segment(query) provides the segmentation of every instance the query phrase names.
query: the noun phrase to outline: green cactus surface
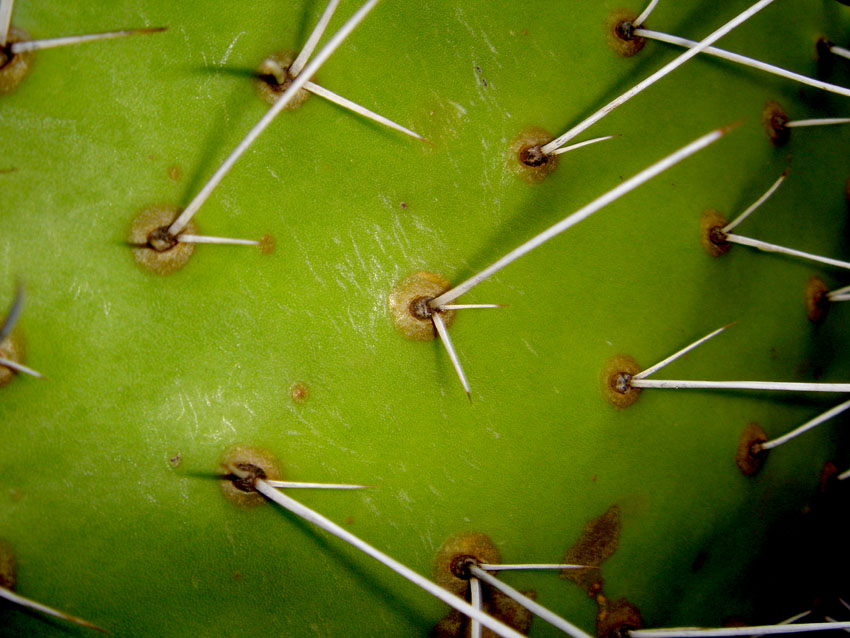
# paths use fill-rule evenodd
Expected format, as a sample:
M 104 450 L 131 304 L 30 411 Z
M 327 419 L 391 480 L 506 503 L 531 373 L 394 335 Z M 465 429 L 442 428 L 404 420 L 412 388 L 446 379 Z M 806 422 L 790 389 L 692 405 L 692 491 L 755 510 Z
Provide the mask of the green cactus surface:
M 245 510 L 224 500 L 217 463 L 232 445 L 252 445 L 273 453 L 288 480 L 368 484 L 377 489 L 356 492 L 292 491 L 291 495 L 425 576 L 445 538 L 471 529 L 489 536 L 506 562 L 559 562 L 589 522 L 617 504 L 622 527 L 617 550 L 601 569 L 607 598 L 627 597 L 650 627 L 775 622 L 847 590 L 847 554 L 815 525 L 831 501 L 819 489 L 824 464 L 850 469 L 846 423 L 842 416 L 770 452 L 758 474 L 745 477 L 734 464 L 739 435 L 750 421 L 777 437 L 844 400 L 837 394 L 645 390 L 634 405 L 618 411 L 604 400 L 599 375 L 611 356 L 627 353 L 645 368 L 723 324 L 736 324 L 659 374 L 658 378 L 850 382 L 849 307 L 839 302 L 816 324 L 805 315 L 804 288 L 815 274 L 832 290 L 850 283 L 847 272 L 737 246 L 714 259 L 700 245 L 700 216 L 712 207 L 731 220 L 790 167 L 787 181 L 739 232 L 834 258 L 848 259 L 845 181 L 850 175 L 847 126 L 795 129 L 785 147 L 771 145 L 760 121 L 765 102 L 778 101 L 792 119 L 850 116 L 850 100 L 701 55 L 628 102 L 577 139 L 619 134 L 618 138 L 565 154 L 546 180 L 532 185 L 517 176 L 510 142 L 531 125 L 558 136 L 681 52 L 653 41 L 632 58 L 619 57 L 606 42 L 606 22 L 615 10 L 642 11 L 642 2 L 615 1 L 383 0 L 315 76 L 315 82 L 418 132 L 428 143 L 388 130 L 315 96 L 274 120 L 193 218 L 202 234 L 274 241 L 275 249 L 198 244 L 184 268 L 161 276 L 138 267 L 126 239 L 133 218 L 150 206 L 184 207 L 269 107 L 255 93 L 254 69 L 272 52 L 299 50 L 324 9 L 323 0 L 178 2 L 163 0 L 18 0 L 11 22 L 37 39 L 134 27 L 169 27 L 161 33 L 37 52 L 25 81 L 0 101 L 0 308 L 12 305 L 17 277 L 26 285 L 26 301 L 16 332 L 26 343 L 26 362 L 47 379 L 18 376 L 0 390 L 0 535 L 15 551 L 19 593 L 91 621 L 118 636 L 426 636 L 448 607 L 345 544 L 271 504 Z M 502 309 L 459 311 L 449 331 L 472 388 L 468 402 L 440 341 L 408 341 L 393 326 L 386 301 L 393 286 L 411 272 L 434 271 L 456 284 L 634 174 L 709 130 L 742 121 L 729 135 L 511 265 L 461 298 L 461 302 L 506 304 Z M 722 39 L 718 46 L 849 87 L 850 61 L 817 59 L 816 40 L 850 40 L 850 9 L 834 0 L 780 0 Z M 750 0 L 664 0 L 647 26 L 699 40 L 746 8 Z M 553 572 L 500 576 L 593 635 L 598 605 L 584 590 Z M 87 635 L 90 631 L 2 605 L 0 631 L 4 637 Z M 335 32 L 360 4 L 343 0 L 327 31 Z M 530 636 L 562 635 L 537 618 Z

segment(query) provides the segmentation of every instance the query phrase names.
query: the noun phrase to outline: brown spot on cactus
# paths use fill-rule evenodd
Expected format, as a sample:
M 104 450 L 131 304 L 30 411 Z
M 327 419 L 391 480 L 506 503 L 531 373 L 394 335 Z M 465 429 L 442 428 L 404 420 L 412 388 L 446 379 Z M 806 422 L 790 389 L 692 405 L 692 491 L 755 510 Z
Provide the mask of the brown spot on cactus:
M 765 443 L 768 439 L 764 430 L 756 423 L 749 423 L 741 433 L 736 450 L 735 458 L 735 462 L 742 473 L 746 476 L 751 476 L 756 474 L 763 464 L 767 456 L 767 452 L 761 448 L 761 444 Z
M 530 631 L 534 616 L 531 612 L 501 592 L 482 583 L 482 610 L 522 634 L 527 635 Z M 430 638 L 467 638 L 470 634 L 470 621 L 465 615 L 455 610 L 451 610 L 429 633 Z M 481 627 L 481 638 L 497 638 L 497 634 L 485 627 Z M 537 592 L 533 590 L 521 591 L 521 593 L 532 600 L 536 600 Z
M 729 223 L 716 209 L 707 209 L 702 213 L 700 221 L 700 240 L 701 244 L 708 254 L 713 257 L 718 257 L 727 253 L 731 245 L 727 238 L 723 228 Z
M 501 562 L 501 556 L 499 551 L 487 535 L 471 531 L 449 537 L 441 546 L 436 553 L 432 567 L 434 582 L 445 589 L 463 597 L 467 590 L 469 577 L 465 572 L 465 563 L 469 560 L 485 564 L 496 564 Z
M 306 384 L 299 382 L 293 384 L 290 388 L 290 397 L 293 403 L 300 404 L 305 403 L 309 396 L 309 389 Z
M 606 401 L 618 409 L 623 409 L 632 405 L 640 396 L 641 390 L 631 386 L 630 382 L 632 377 L 640 372 L 641 368 L 630 355 L 621 354 L 608 359 L 602 367 L 600 378 L 603 396 Z
M 806 284 L 804 294 L 806 311 L 808 319 L 815 323 L 820 322 L 824 317 L 829 307 L 830 301 L 827 295 L 828 289 L 823 280 L 816 276 L 811 276 Z
M 15 556 L 11 546 L 6 540 L 0 538 L 0 586 L 8 590 L 14 590 L 17 582 L 17 566 Z
M 602 579 L 600 568 L 602 564 L 615 553 L 618 547 L 621 529 L 620 512 L 619 505 L 611 505 L 602 515 L 586 523 L 578 539 L 566 552 L 563 560 L 563 564 L 588 565 L 587 569 L 570 569 L 561 571 L 561 578 L 569 579 L 590 595 L 595 597 L 601 591 Z
M 643 628 L 643 620 L 638 608 L 624 598 L 620 598 L 612 602 L 607 600 L 608 599 L 601 595 L 596 598 L 598 604 L 596 634 L 598 638 L 622 638 L 627 637 L 630 630 Z
M 26 41 L 31 39 L 28 32 L 11 26 L 7 38 L 7 42 L 5 46 L 0 47 L 0 95 L 11 93 L 15 90 L 28 74 L 34 59 L 34 54 L 30 52 L 23 52 L 15 54 L 11 53 L 11 43 Z
M 633 34 L 633 24 L 639 15 L 631 10 L 619 9 L 610 13 L 605 22 L 605 35 L 608 46 L 621 57 L 629 57 L 633 56 L 642 50 L 646 43 L 646 39 Z
M 23 338 L 18 331 L 13 331 L 12 334 L 0 343 L 0 357 L 16 363 L 23 363 L 25 358 L 25 343 Z M 7 367 L 0 365 L 0 388 L 11 382 L 15 378 L 16 372 Z
M 433 311 L 427 303 L 449 289 L 450 282 L 440 274 L 421 271 L 407 276 L 393 287 L 388 298 L 390 315 L 395 326 L 399 332 L 409 339 L 422 341 L 433 340 L 436 334 L 431 318 Z M 455 311 L 440 311 L 445 325 L 450 326 L 454 319 Z
M 220 482 L 222 493 L 227 500 L 238 507 L 245 508 L 255 507 L 265 503 L 265 498 L 254 489 L 253 482 L 257 478 L 279 480 L 283 477 L 278 460 L 272 453 L 264 449 L 252 446 L 236 446 L 227 450 L 220 461 L 218 473 L 224 477 Z M 232 474 L 234 469 L 249 473 L 247 478 L 241 478 Z
M 523 635 L 527 635 L 530 631 L 534 616 L 530 611 L 503 593 L 491 587 L 486 587 L 484 591 L 484 605 L 487 612 Z M 488 628 L 482 627 L 482 638 L 496 638 L 497 634 Z M 524 596 L 535 601 L 538 593 L 534 590 L 520 591 Z
M 260 237 L 259 248 L 262 254 L 271 254 L 275 252 L 276 246 L 276 240 L 271 234 L 267 234 Z
M 827 461 L 822 468 L 819 477 L 819 491 L 822 493 L 826 492 L 829 486 L 835 477 L 839 475 L 839 470 L 833 462 Z
M 187 263 L 193 252 L 193 244 L 180 242 L 167 229 L 180 213 L 178 208 L 168 205 L 159 205 L 145 209 L 135 217 L 131 224 L 128 234 L 128 241 L 133 247 L 133 255 L 136 262 L 145 269 L 160 275 L 167 275 L 180 269 Z M 189 234 L 196 234 L 196 226 L 190 220 L 182 232 Z
M 790 131 L 787 126 L 790 119 L 782 107 L 776 101 L 768 101 L 765 105 L 762 112 L 762 123 L 768 138 L 774 146 L 781 146 L 786 144 L 790 138 Z
M 167 170 L 167 174 L 169 178 L 173 181 L 178 181 L 183 177 L 183 172 L 181 168 L 176 165 L 171 165 Z
M 548 131 L 538 127 L 532 126 L 521 131 L 511 142 L 508 162 L 511 169 L 514 173 L 530 184 L 535 184 L 543 181 L 556 169 L 559 161 L 559 155 L 543 153 L 542 147 L 554 138 Z
M 269 104 L 274 104 L 290 85 L 295 78 L 288 71 L 295 58 L 294 54 L 290 52 L 276 52 L 264 59 L 256 70 L 255 88 L 259 97 Z M 295 110 L 300 106 L 310 97 L 310 93 L 304 89 L 300 89 L 284 110 Z

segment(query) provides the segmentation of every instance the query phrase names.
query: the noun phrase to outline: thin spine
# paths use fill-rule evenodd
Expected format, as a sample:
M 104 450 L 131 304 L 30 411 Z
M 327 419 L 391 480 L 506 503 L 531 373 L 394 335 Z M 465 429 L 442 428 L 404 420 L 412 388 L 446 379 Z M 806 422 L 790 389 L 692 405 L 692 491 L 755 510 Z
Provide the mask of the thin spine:
M 735 323 L 731 323 L 717 329 L 705 336 L 701 338 L 649 368 L 640 372 L 632 377 L 633 380 L 639 380 L 648 377 L 697 347 L 721 333 Z
M 493 587 L 498 589 L 531 612 L 560 630 L 576 638 L 591 638 L 590 635 L 558 615 L 527 597 L 512 587 L 501 581 L 474 564 L 468 567 L 471 574 Z
M 375 6 L 379 0 L 369 0 L 344 24 L 306 66 L 263 117 L 248 133 L 176 220 L 169 227 L 168 232 L 173 236 L 179 234 L 242 155 L 303 87 Z
M 431 317 L 434 325 L 443 344 L 446 350 L 470 402 L 471 402 L 471 391 L 466 377 L 452 342 L 449 336 L 448 331 L 442 318 L 438 312 L 434 312 Z
M 763 241 L 732 233 L 728 233 L 725 237 L 729 242 L 735 243 L 752 247 L 762 251 L 777 253 L 800 258 L 845 269 L 850 269 L 850 263 L 843 261 L 821 256 Z
M 785 180 L 788 173 L 787 167 L 780 176 L 768 190 L 755 202 L 736 218 L 725 226 L 722 230 L 725 234 L 729 232 L 739 225 L 769 199 L 782 184 Z
M 425 138 L 411 130 L 397 123 L 327 89 L 312 82 L 307 82 L 304 87 L 308 91 L 328 100 L 359 115 L 407 135 L 421 141 L 428 142 Z
M 789 624 L 795 622 L 800 619 L 806 616 L 811 614 L 811 610 L 809 610 L 796 614 L 778 623 L 779 625 Z M 754 635 L 749 638 L 761 638 L 763 635 Z
M 359 485 L 326 483 L 304 482 L 283 481 L 266 479 L 266 483 L 275 488 L 282 489 L 320 489 L 343 490 L 352 490 L 373 489 L 375 486 Z
M 16 289 L 15 296 L 11 306 L 0 328 L 0 344 L 12 333 L 19 319 L 23 308 L 25 297 L 25 291 L 22 283 L 18 282 Z
M 68 36 L 50 39 L 16 42 L 11 45 L 11 52 L 15 54 L 27 52 L 69 46 L 97 41 L 113 39 L 136 35 L 143 35 L 165 31 L 167 27 L 159 27 L 155 28 L 147 28 L 123 30 L 75 36 Z
M 845 480 L 849 478 L 850 478 L 850 469 L 847 470 L 838 475 L 838 480 Z
M 14 0 L 0 0 L 0 47 L 6 46 L 7 42 L 8 34 L 11 23 L 11 18 L 14 7 Z
M 641 185 L 724 136 L 731 128 L 725 127 L 713 131 L 701 137 L 625 181 L 582 208 L 521 245 L 482 271 L 446 292 L 428 302 L 431 308 L 438 308 L 453 301 L 512 262 L 538 247 L 547 241 L 582 221 Z
M 566 153 L 587 146 L 600 142 L 620 137 L 619 135 L 610 135 L 596 138 L 557 149 L 550 154 L 557 155 Z
M 440 306 L 439 310 L 454 310 L 477 309 L 493 309 L 506 307 L 505 305 L 499 304 L 449 304 Z
M 794 128 L 820 126 L 838 125 L 850 123 L 850 118 L 816 118 L 814 119 L 810 119 L 791 121 L 787 122 L 784 126 L 787 128 Z
M 380 551 L 325 517 L 272 487 L 264 479 L 257 479 L 254 485 L 255 489 L 269 499 L 296 515 L 355 547 L 355 548 L 376 560 L 448 605 L 471 618 L 475 618 L 482 624 L 504 638 L 522 638 L 521 634 L 480 610 L 476 610 L 468 603 L 457 596 L 433 583 L 411 569 Z
M 657 389 L 713 389 L 746 390 L 781 391 L 788 392 L 823 392 L 846 393 L 850 392 L 850 383 L 823 383 L 752 381 L 711 381 L 677 380 L 631 379 L 630 383 L 632 387 L 644 389 L 652 388 Z
M 850 89 L 819 80 L 758 60 L 719 48 L 713 47 L 706 47 L 702 53 L 736 63 L 794 81 L 809 86 L 846 97 L 850 97 Z M 657 31 L 645 29 L 635 29 L 634 36 L 650 39 L 688 48 L 696 46 L 700 43 L 688 39 Z
M 833 44 L 830 44 L 828 48 L 834 54 L 847 59 L 850 59 L 850 50 Z
M 181 234 L 174 237 L 178 242 L 185 243 L 212 244 L 245 245 L 250 245 L 254 246 L 259 245 L 260 241 L 237 238 L 230 238 L 211 236 L 206 236 L 185 234 Z
M 824 616 L 824 617 L 827 621 L 832 623 L 836 623 L 841 622 L 836 619 L 829 616 Z M 843 631 L 850 633 L 850 628 L 843 628 Z
M 471 604 L 475 609 L 480 611 L 482 606 L 481 585 L 480 580 L 474 577 L 469 579 L 470 587 L 470 594 Z M 471 619 L 470 632 L 470 638 L 481 638 L 481 624 L 475 618 Z
M 34 611 L 100 632 L 108 634 L 108 631 L 83 619 L 37 602 L 22 596 L 6 588 L 0 587 L 0 597 L 9 602 Z
M 785 443 L 809 430 L 814 428 L 840 414 L 850 408 L 850 399 L 816 417 L 788 433 L 777 438 L 758 445 L 759 449 L 769 450 L 777 447 Z
M 479 564 L 478 567 L 488 572 L 497 571 L 543 570 L 586 569 L 590 567 L 585 565 L 563 564 Z
M 311 56 L 328 25 L 333 15 L 339 4 L 339 0 L 330 0 L 304 46 L 290 67 L 289 71 L 292 77 L 296 77 L 306 65 L 309 58 Z
M 31 368 L 17 362 L 4 358 L 0 357 L 0 365 L 28 375 L 36 378 L 43 379 L 43 375 Z
M 759 626 L 715 628 L 701 628 L 685 627 L 662 629 L 647 629 L 629 630 L 629 635 L 635 638 L 722 638 L 740 636 L 750 636 L 754 634 L 765 635 L 831 630 L 850 627 L 850 622 L 833 623 L 825 622 L 821 623 L 783 624 Z
M 832 302 L 837 302 L 850 301 L 850 294 L 845 294 L 843 295 L 827 295 L 828 299 Z
M 640 27 L 648 18 L 654 10 L 658 4 L 659 0 L 652 0 L 649 4 L 639 16 L 632 22 L 632 26 L 636 29 Z
M 715 31 L 694 47 L 687 50 L 675 59 L 580 123 L 559 137 L 542 147 L 542 152 L 548 154 L 563 146 L 567 142 L 603 118 L 608 114 L 695 56 L 754 15 L 776 0 L 761 0 Z
M 827 293 L 827 296 L 831 297 L 834 296 L 840 296 L 850 294 L 850 286 L 846 286 L 841 288 L 840 288 Z

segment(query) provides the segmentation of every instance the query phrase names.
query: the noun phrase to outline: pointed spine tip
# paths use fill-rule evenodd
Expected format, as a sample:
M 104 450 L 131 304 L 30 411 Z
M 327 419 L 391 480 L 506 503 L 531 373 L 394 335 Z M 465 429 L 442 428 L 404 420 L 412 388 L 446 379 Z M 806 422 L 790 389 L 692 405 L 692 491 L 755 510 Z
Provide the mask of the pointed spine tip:
M 746 124 L 749 118 L 743 118 L 741 119 L 722 127 L 718 129 L 722 137 Z

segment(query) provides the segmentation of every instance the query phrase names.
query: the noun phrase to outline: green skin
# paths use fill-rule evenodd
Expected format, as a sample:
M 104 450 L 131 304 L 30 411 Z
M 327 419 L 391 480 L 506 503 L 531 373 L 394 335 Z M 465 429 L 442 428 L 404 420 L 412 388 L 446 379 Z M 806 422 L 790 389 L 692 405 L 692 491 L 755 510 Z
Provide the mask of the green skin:
M 382 2 L 317 75 L 317 82 L 425 135 L 431 146 L 379 128 L 315 97 L 277 120 L 235 167 L 195 218 L 203 234 L 278 240 L 274 255 L 243 247 L 199 246 L 185 269 L 163 278 L 139 270 L 123 240 L 131 218 L 152 203 L 185 205 L 265 110 L 247 74 L 270 52 L 300 47 L 323 8 L 323 2 L 189 2 L 128 0 L 68 2 L 18 0 L 12 22 L 38 38 L 139 26 L 169 26 L 166 33 L 40 53 L 24 85 L 0 102 L 0 180 L 0 303 L 10 304 L 15 275 L 25 278 L 29 297 L 19 328 L 28 341 L 28 362 L 50 380 L 19 378 L 1 390 L 0 535 L 16 548 L 20 593 L 96 622 L 119 636 L 423 636 L 447 608 L 341 542 L 270 506 L 241 512 L 224 500 L 211 473 L 229 445 L 247 442 L 274 451 L 291 480 L 367 483 L 380 489 L 354 493 L 296 492 L 297 498 L 423 574 L 444 537 L 470 528 L 488 533 L 507 562 L 557 562 L 588 520 L 617 502 L 624 511 L 620 548 L 603 569 L 608 597 L 628 596 L 651 626 L 718 624 L 733 616 L 749 621 L 779 620 L 810 603 L 811 588 L 789 579 L 775 608 L 767 604 L 776 575 L 751 568 L 777 520 L 800 511 L 813 497 L 824 461 L 850 466 L 838 419 L 773 452 L 759 475 L 746 479 L 732 463 L 738 434 L 752 420 L 776 437 L 838 402 L 835 396 L 646 391 L 635 406 L 618 413 L 601 399 L 598 373 L 607 357 L 626 351 L 646 367 L 720 325 L 737 320 L 736 326 L 657 376 L 662 378 L 848 381 L 847 307 L 835 307 L 817 329 L 806 320 L 801 292 L 809 275 L 819 274 L 832 289 L 848 282 L 840 272 L 736 247 L 715 261 L 698 244 L 699 213 L 710 206 L 732 216 L 762 194 L 793 154 L 792 174 L 774 199 L 739 231 L 845 260 L 843 184 L 850 172 L 847 128 L 797 130 L 785 150 L 770 146 L 758 118 L 767 99 L 780 101 L 793 118 L 846 115 L 848 102 L 757 73 L 701 57 L 646 91 L 579 138 L 619 133 L 621 138 L 567 155 L 545 183 L 529 186 L 507 168 L 508 143 L 526 125 L 561 133 L 679 52 L 652 42 L 634 59 L 620 59 L 606 46 L 602 23 L 620 0 L 523 2 Z M 395 281 L 424 268 L 459 282 L 628 177 L 708 130 L 743 118 L 741 129 L 504 270 L 461 300 L 510 304 L 509 309 L 462 312 L 450 331 L 473 388 L 469 405 L 439 342 L 407 342 L 390 325 L 385 299 Z M 721 46 L 814 75 L 814 41 L 822 34 L 840 42 L 850 26 L 850 11 L 835 1 L 785 0 L 723 39 Z M 662 2 L 648 25 L 699 40 L 750 2 Z M 537 589 L 539 601 L 592 633 L 596 606 L 578 587 L 550 573 L 506 575 L 512 586 Z M 62 636 L 87 632 L 3 607 L 3 636 Z M 310 387 L 307 402 L 295 405 L 288 390 L 297 381 Z M 827 79 L 850 86 L 850 72 L 838 62 Z M 330 26 L 335 30 L 358 4 L 346 0 Z M 536 620 L 532 636 L 557 635 Z

